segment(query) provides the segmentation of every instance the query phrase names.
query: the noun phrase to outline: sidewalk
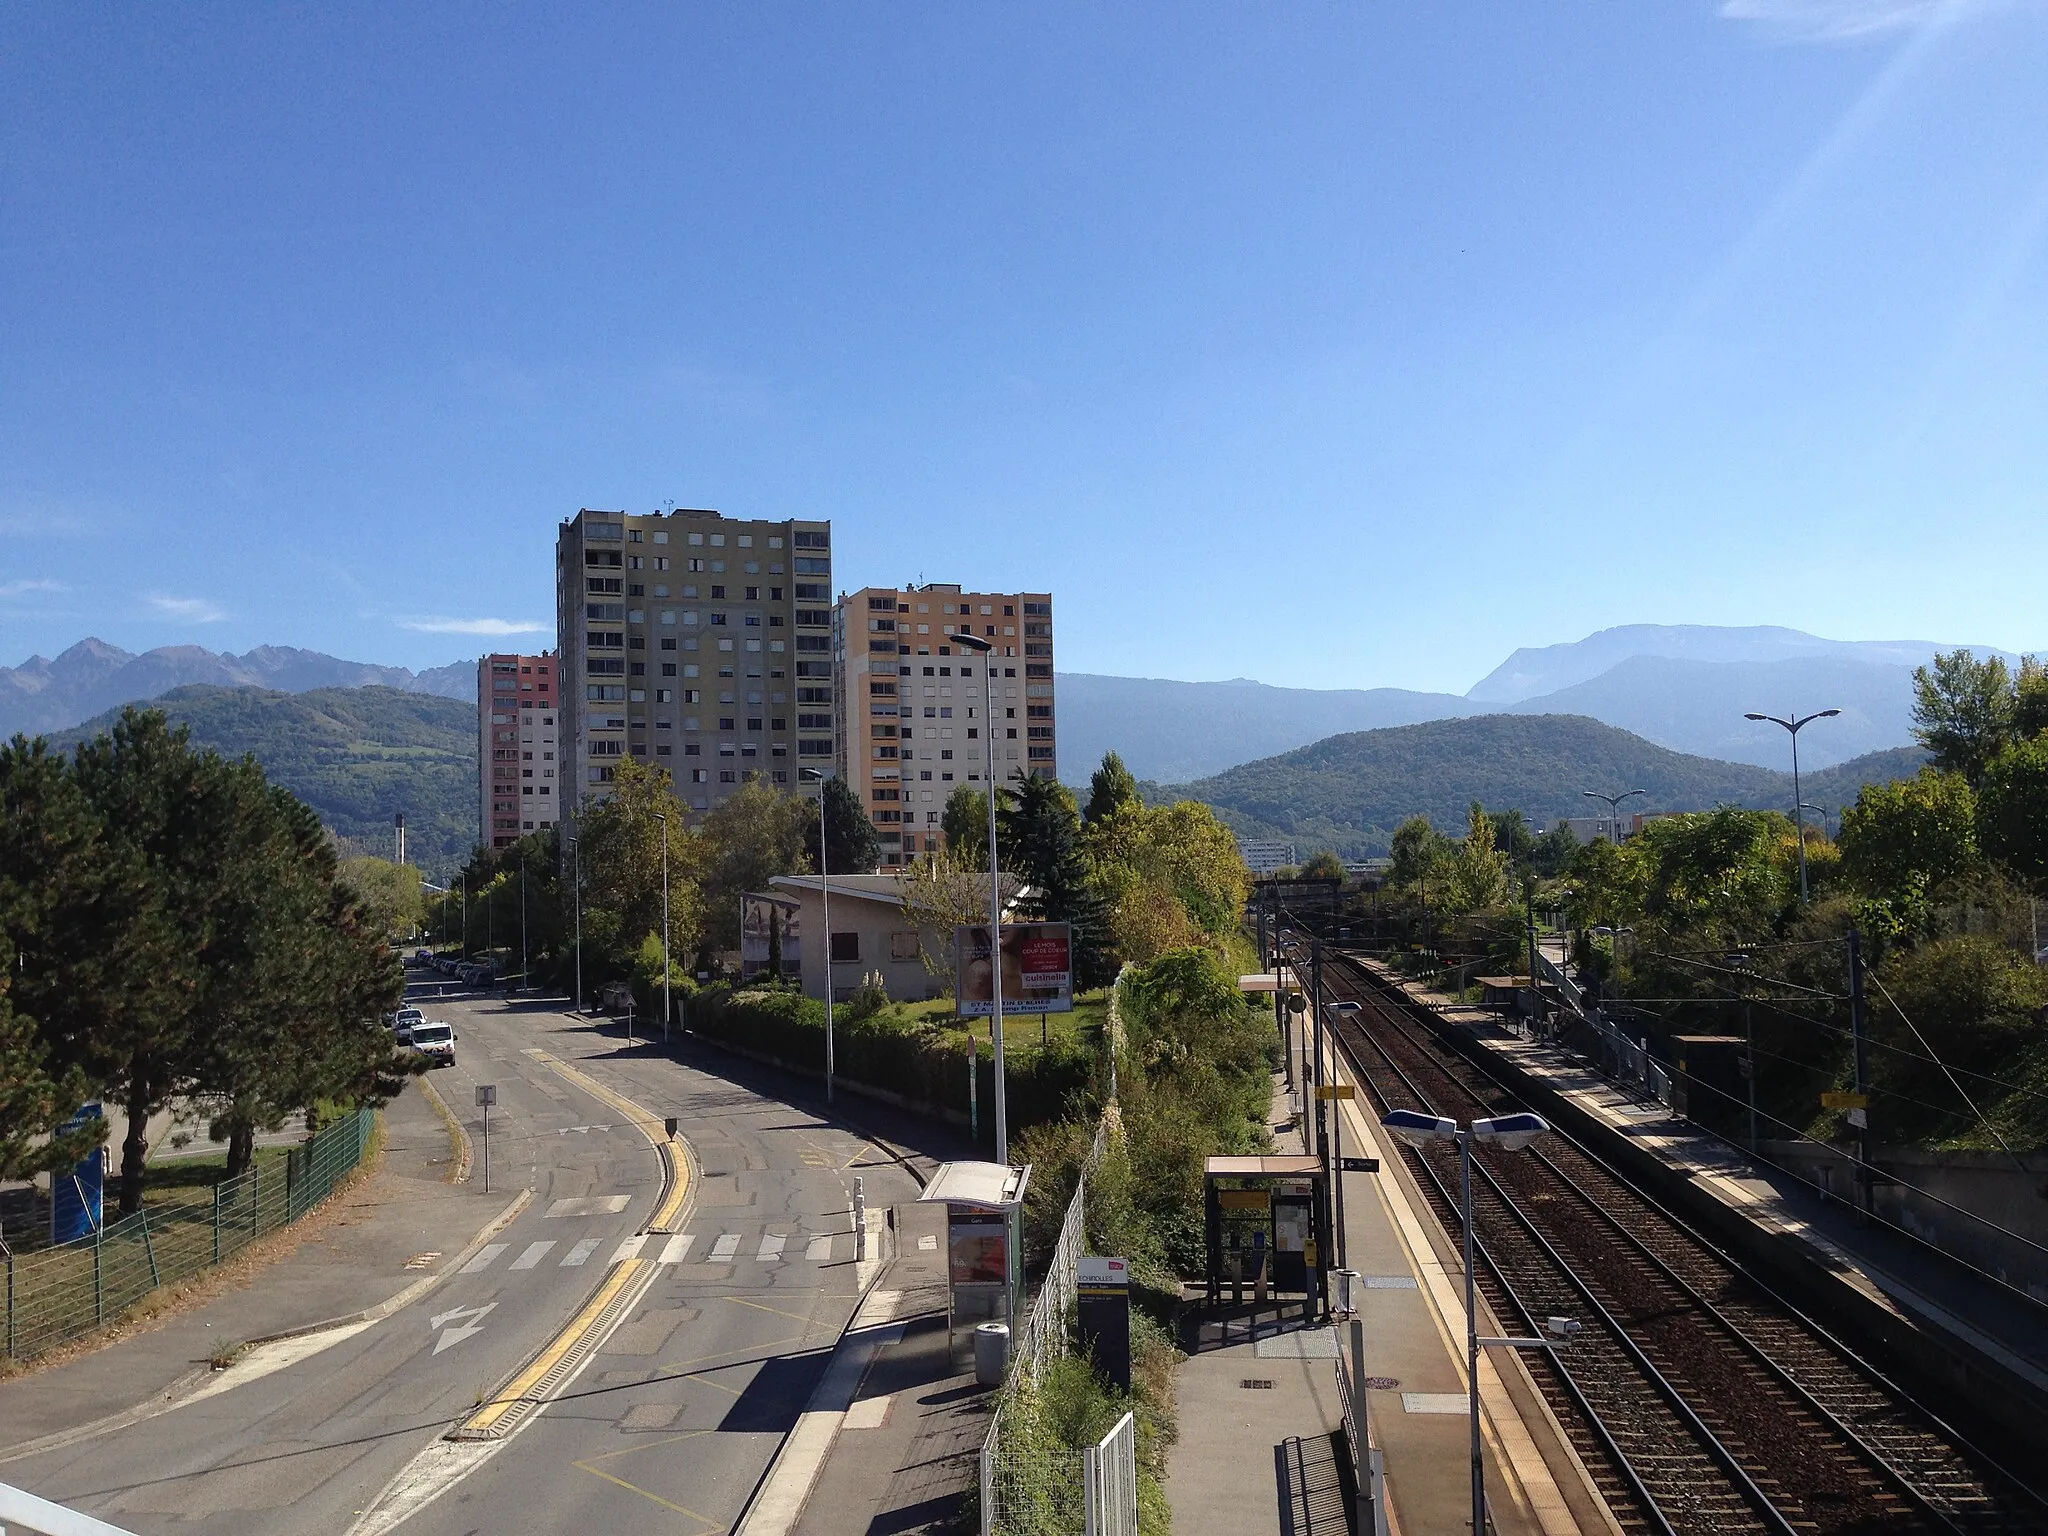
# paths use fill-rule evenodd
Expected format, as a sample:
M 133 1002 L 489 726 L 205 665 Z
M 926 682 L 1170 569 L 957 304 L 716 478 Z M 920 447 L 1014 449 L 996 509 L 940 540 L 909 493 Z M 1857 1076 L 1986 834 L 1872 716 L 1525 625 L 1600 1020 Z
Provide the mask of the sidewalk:
M 289 1333 L 373 1307 L 426 1277 L 466 1246 L 508 1203 L 504 1192 L 486 1197 L 474 1183 L 450 1184 L 450 1139 L 446 1123 L 413 1083 L 386 1108 L 381 1163 L 368 1177 L 262 1245 L 280 1244 L 291 1251 L 269 1263 L 234 1260 L 194 1283 L 218 1288 L 208 1301 L 135 1325 L 136 1331 L 74 1359 L 0 1382 L 0 1445 L 9 1457 L 30 1443 L 180 1398 L 210 1377 L 210 1362 L 253 1340 Z

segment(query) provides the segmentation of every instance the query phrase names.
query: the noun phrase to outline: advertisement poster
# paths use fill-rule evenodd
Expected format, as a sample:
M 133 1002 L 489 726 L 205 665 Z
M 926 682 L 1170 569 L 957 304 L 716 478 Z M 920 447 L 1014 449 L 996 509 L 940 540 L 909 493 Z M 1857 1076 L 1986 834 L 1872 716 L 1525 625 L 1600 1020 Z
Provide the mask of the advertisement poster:
M 802 975 L 801 905 L 796 899 L 760 893 L 748 893 L 741 896 L 741 976 L 745 980 L 768 971 L 789 976 Z
M 1001 928 L 1003 1016 L 1072 1011 L 1071 925 L 1063 922 L 1007 923 Z M 994 1012 L 989 930 L 985 924 L 961 925 L 956 931 L 956 995 L 961 1015 L 990 1016 Z
M 1008 1281 L 1007 1222 L 1001 1214 L 963 1213 L 952 1215 L 949 1224 L 949 1248 L 950 1278 L 953 1285 L 1003 1285 Z

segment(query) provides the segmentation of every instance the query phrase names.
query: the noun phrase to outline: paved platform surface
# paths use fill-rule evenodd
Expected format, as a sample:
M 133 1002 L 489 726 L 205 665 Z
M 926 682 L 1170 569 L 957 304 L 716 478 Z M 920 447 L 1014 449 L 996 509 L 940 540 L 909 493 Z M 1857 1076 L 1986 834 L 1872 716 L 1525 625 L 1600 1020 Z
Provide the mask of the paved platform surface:
M 2039 1307 L 1881 1224 L 1862 1221 L 1852 1207 L 1821 1193 L 1789 1173 L 1750 1160 L 1742 1150 L 1672 1114 L 1662 1104 L 1617 1085 L 1561 1047 L 1511 1034 L 1486 1010 L 1450 1007 L 1439 997 L 1383 971 L 1380 975 L 1472 1031 L 1481 1045 L 1573 1101 L 1587 1114 L 1692 1179 L 1698 1187 L 1757 1225 L 1804 1249 L 1839 1282 L 1905 1321 L 1938 1329 L 1960 1347 L 1984 1356 L 2042 1392 L 2048 1393 L 2048 1333 Z
M 306 1235 L 288 1254 L 266 1265 L 226 1265 L 227 1287 L 207 1301 L 137 1328 L 116 1345 L 0 1383 L 0 1446 L 14 1447 L 123 1412 L 172 1388 L 223 1350 L 250 1340 L 296 1330 L 377 1305 L 419 1280 L 426 1270 L 406 1270 L 406 1262 L 424 1253 L 451 1258 L 509 1204 L 513 1191 L 484 1195 L 479 1178 L 452 1185 L 451 1141 L 445 1122 L 416 1084 L 410 1084 L 384 1111 L 385 1150 L 375 1171 L 300 1224 Z

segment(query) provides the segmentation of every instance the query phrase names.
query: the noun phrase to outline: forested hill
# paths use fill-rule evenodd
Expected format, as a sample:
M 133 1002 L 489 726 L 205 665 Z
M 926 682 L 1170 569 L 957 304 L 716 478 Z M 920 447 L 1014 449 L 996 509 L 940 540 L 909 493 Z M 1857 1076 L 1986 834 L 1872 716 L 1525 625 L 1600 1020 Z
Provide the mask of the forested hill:
M 407 815 L 409 857 L 437 880 L 453 871 L 475 843 L 477 824 L 476 710 L 473 704 L 381 686 L 319 689 L 294 694 L 247 687 L 193 685 L 177 688 L 136 707 L 160 709 L 174 722 L 188 726 L 194 743 L 232 757 L 253 755 L 271 780 L 291 790 L 357 851 L 393 855 L 395 814 Z M 51 738 L 65 747 L 108 730 L 120 715 L 116 708 Z
M 1518 808 L 1538 827 L 1599 809 L 1583 791 L 1646 790 L 1628 809 L 1692 811 L 1726 803 L 1791 809 L 1791 774 L 1671 751 L 1625 731 L 1579 715 L 1486 715 L 1344 734 L 1179 787 L 1147 786 L 1148 798 L 1194 798 L 1212 805 L 1243 835 L 1291 838 L 1303 852 L 1328 847 L 1350 857 L 1386 853 L 1393 829 L 1409 815 L 1424 814 L 1443 831 L 1458 832 L 1474 799 L 1494 810 Z M 1911 774 L 1925 757 L 1916 747 L 1877 753 L 1802 778 L 1802 797 L 1833 812 L 1865 783 Z

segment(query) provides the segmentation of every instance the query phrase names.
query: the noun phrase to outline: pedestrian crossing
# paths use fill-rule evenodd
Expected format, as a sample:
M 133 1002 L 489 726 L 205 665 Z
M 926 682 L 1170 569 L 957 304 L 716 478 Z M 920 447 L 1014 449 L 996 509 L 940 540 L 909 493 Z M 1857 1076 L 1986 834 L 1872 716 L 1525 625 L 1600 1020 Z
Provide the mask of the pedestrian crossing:
M 624 1237 L 612 1247 L 605 1262 L 612 1265 L 643 1257 L 658 1265 L 684 1264 L 695 1252 L 701 1262 L 779 1264 L 790 1262 L 825 1263 L 854 1257 L 851 1233 L 807 1235 L 800 1233 L 764 1231 L 755 1235 L 721 1231 L 700 1247 L 698 1234 L 639 1233 Z M 605 1246 L 604 1238 L 582 1238 L 564 1246 L 558 1239 L 527 1241 L 503 1267 L 508 1272 L 530 1271 L 550 1262 L 557 1268 L 578 1268 L 591 1262 Z M 516 1246 L 510 1242 L 493 1242 L 479 1249 L 457 1272 L 467 1275 L 490 1271 Z

